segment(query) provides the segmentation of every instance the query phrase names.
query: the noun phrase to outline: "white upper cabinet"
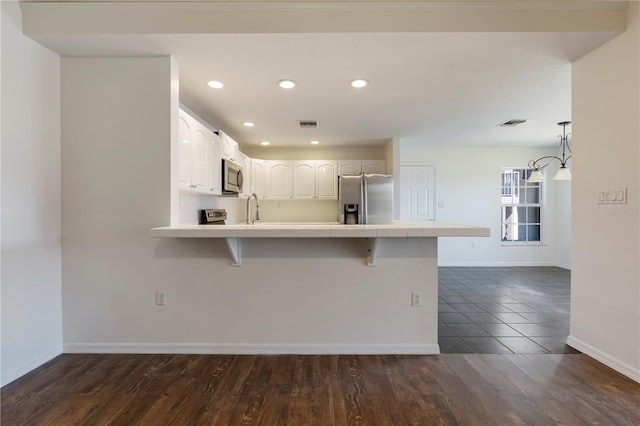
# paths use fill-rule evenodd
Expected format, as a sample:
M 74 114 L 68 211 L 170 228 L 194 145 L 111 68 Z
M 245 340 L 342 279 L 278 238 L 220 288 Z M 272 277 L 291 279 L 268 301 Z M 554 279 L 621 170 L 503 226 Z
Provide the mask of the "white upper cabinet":
M 180 108 L 178 121 L 179 145 L 179 165 L 178 180 L 180 188 L 202 193 L 217 195 L 221 194 L 221 171 L 222 149 L 219 137 L 202 123 Z
M 219 130 L 219 134 L 222 141 L 223 151 L 223 158 L 231 161 L 235 163 L 240 165 L 239 163 L 241 159 L 240 156 L 240 152 L 238 143 L 225 133 Z
M 204 191 L 208 191 L 208 171 L 207 166 L 209 165 L 208 152 L 211 135 L 212 132 L 201 125 L 194 120 L 193 130 L 191 133 L 194 152 L 191 170 L 191 187 L 197 190 Z
M 241 196 L 248 197 L 252 192 L 252 175 L 251 158 L 245 154 L 239 151 L 239 164 L 242 168 L 243 178 L 243 182 Z
M 361 160 L 339 160 L 338 163 L 338 175 L 349 174 L 359 174 L 362 172 L 361 165 Z
M 338 175 L 349 174 L 382 174 L 386 173 L 386 160 L 340 160 L 338 163 Z
M 267 197 L 267 180 L 266 163 L 264 160 L 256 159 L 251 159 L 250 162 L 251 166 L 250 179 L 250 191 L 256 193 L 259 198 L 263 198 Z
M 210 174 L 208 191 L 214 195 L 220 195 L 222 192 L 222 147 L 221 140 L 218 135 L 212 132 L 209 147 L 209 164 L 208 169 Z
M 305 161 L 294 161 L 293 165 L 294 169 L 293 178 L 293 199 L 337 199 L 337 161 L 311 160 Z
M 293 198 L 304 199 L 309 199 L 316 198 L 316 161 L 293 161 Z
M 267 160 L 266 162 L 267 186 L 266 197 L 273 198 L 291 198 L 292 194 L 292 161 Z
M 362 174 L 382 174 L 386 173 L 386 161 L 382 160 L 362 160 Z
M 337 180 L 338 172 L 337 174 L 338 164 L 336 161 L 316 161 L 316 198 L 323 199 L 337 199 L 338 195 L 337 191 L 338 187 Z
M 178 126 L 179 140 L 179 162 L 178 183 L 181 188 L 186 189 L 190 187 L 191 181 L 191 165 L 193 158 L 193 144 L 191 138 L 191 134 L 190 117 L 185 114 L 182 110 L 179 110 Z

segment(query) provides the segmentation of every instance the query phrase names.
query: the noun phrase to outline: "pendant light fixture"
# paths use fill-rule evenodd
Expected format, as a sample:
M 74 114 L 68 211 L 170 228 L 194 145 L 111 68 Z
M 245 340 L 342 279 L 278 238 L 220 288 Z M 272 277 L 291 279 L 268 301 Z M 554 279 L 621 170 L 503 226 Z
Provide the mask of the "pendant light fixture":
M 529 182 L 541 182 L 545 180 L 540 170 L 549 165 L 551 161 L 545 164 L 539 163 L 543 160 L 547 159 L 551 160 L 555 159 L 560 161 L 560 168 L 552 180 L 571 180 L 571 175 L 570 170 L 565 166 L 571 157 L 571 151 L 568 140 L 570 133 L 566 133 L 566 126 L 570 125 L 571 121 L 563 121 L 556 124 L 563 127 L 563 134 L 558 136 L 560 139 L 560 147 L 558 153 L 561 151 L 561 157 L 555 156 L 545 156 L 533 161 L 529 161 L 528 167 L 532 170 L 530 177 L 526 180 Z

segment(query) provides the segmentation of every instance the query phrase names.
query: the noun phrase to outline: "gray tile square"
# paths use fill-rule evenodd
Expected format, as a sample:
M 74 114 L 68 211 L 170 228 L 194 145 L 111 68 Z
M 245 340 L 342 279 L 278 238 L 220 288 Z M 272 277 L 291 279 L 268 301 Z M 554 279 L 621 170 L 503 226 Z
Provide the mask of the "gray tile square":
M 484 312 L 484 310 L 474 304 L 452 304 L 451 306 L 458 312 L 465 313 L 470 312 L 475 313 L 480 312 Z
M 439 324 L 438 325 L 438 336 L 441 337 L 457 337 L 457 334 L 445 324 L 441 323 Z
M 439 317 L 443 322 L 447 324 L 466 323 L 470 323 L 474 322 L 472 321 L 461 313 L 442 313 L 438 315 L 440 316 Z
M 537 312 L 537 309 L 526 304 L 521 303 L 511 304 L 506 304 L 506 302 L 503 306 L 514 312 L 520 313 L 529 312 Z
M 438 341 L 440 348 L 440 353 L 473 353 L 473 349 L 467 344 L 459 337 L 439 337 Z
M 531 340 L 525 337 L 497 337 L 496 339 L 499 341 L 513 352 L 516 353 L 549 353 L 549 351 Z
M 463 303 L 469 303 L 469 302 L 465 297 L 459 296 L 441 296 L 440 298 L 445 302 L 450 304 Z
M 500 323 L 501 321 L 493 315 L 489 313 L 485 312 L 479 313 L 469 312 L 464 314 L 475 323 Z
M 463 337 L 464 342 L 468 344 L 474 351 L 475 353 L 486 354 L 512 353 L 512 351 L 510 350 L 496 339 L 492 337 Z
M 477 307 L 478 306 L 487 312 L 493 313 L 494 312 L 512 312 L 510 309 L 504 306 L 497 303 L 476 303 Z
M 494 323 L 488 324 L 477 324 L 481 327 L 488 332 L 491 336 L 498 337 L 523 337 L 520 333 L 508 325 L 501 323 L 498 324 Z
M 455 308 L 452 306 L 446 303 L 439 303 L 438 306 L 438 312 L 442 313 L 449 312 L 457 312 Z
M 476 324 L 449 324 L 448 327 L 452 330 L 459 336 L 463 337 L 468 336 L 489 336 L 489 333 Z
M 491 298 L 484 296 L 476 296 L 478 295 L 473 296 L 469 295 L 465 295 L 466 299 L 473 303 L 494 303 L 494 302 Z
M 566 337 L 562 336 L 563 337 L 531 337 L 531 340 L 535 342 L 546 349 L 552 353 L 577 354 L 581 353 L 581 352 L 567 345 L 566 344 Z
M 541 312 L 529 313 L 523 313 L 519 314 L 532 322 L 532 323 L 541 324 L 569 324 L 570 319 L 570 315 L 567 313 L 557 313 L 549 312 L 545 313 Z
M 510 326 L 519 332 L 526 336 L 531 337 L 545 337 L 568 336 L 569 330 L 569 326 L 567 325 L 555 324 L 551 325 L 547 324 L 520 324 L 510 323 Z
M 531 323 L 531 321 L 516 313 L 511 313 L 497 312 L 492 314 L 497 318 L 506 323 L 513 324 L 526 324 Z

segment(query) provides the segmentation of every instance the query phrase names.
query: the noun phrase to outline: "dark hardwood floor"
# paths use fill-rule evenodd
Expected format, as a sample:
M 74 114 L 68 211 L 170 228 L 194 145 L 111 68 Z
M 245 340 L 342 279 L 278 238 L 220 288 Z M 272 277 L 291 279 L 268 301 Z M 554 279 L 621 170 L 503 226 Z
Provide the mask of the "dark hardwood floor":
M 373 356 L 337 355 L 317 356 L 187 355 L 65 354 L 2 388 L 1 425 L 234 425 L 251 424 L 274 425 L 461 425 L 566 424 L 640 425 L 640 385 L 582 354 L 449 354 L 437 356 Z

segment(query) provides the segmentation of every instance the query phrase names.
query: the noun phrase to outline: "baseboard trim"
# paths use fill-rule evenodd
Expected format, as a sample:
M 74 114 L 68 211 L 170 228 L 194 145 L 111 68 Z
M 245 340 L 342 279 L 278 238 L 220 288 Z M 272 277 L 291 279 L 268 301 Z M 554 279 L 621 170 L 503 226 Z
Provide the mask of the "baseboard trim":
M 570 266 L 553 262 L 469 262 L 461 261 L 463 262 L 449 261 L 439 261 L 437 266 L 448 267 L 558 267 L 566 269 L 571 269 Z
M 23 364 L 17 368 L 6 372 L 3 371 L 1 379 L 0 387 L 4 386 L 10 383 L 35 369 L 59 355 L 63 353 L 63 347 L 58 347 L 55 349 L 45 353 Z
M 65 343 L 64 348 L 64 353 L 127 353 L 150 354 L 263 354 L 267 355 L 280 354 L 347 354 L 370 355 L 396 354 L 429 355 L 440 354 L 439 344 L 234 344 L 197 344 L 179 343 L 165 344 L 143 343 L 138 344 L 120 343 Z
M 567 339 L 567 344 L 572 347 L 593 358 L 606 365 L 637 382 L 640 383 L 640 369 L 634 367 L 590 345 L 585 342 L 570 335 Z

